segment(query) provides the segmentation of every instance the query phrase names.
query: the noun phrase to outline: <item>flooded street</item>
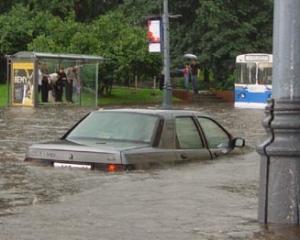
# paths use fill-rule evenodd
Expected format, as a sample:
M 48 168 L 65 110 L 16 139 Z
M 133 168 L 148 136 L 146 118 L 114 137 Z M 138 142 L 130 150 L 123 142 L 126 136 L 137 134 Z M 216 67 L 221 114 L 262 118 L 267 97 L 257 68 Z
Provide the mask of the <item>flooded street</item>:
M 59 169 L 37 166 L 23 162 L 26 148 L 33 143 L 55 139 L 62 136 L 72 125 L 91 110 L 82 108 L 40 108 L 36 109 L 26 108 L 7 108 L 0 113 L 0 240 L 23 240 L 42 239 L 46 240 L 89 239 L 122 239 L 126 240 L 157 239 L 198 239 L 202 240 L 245 239 L 273 240 L 282 239 L 299 239 L 300 233 L 298 228 L 288 228 L 273 226 L 266 228 L 257 223 L 257 197 L 259 174 L 259 156 L 255 150 L 256 145 L 262 142 L 266 135 L 261 123 L 264 116 L 264 110 L 235 109 L 228 103 L 216 103 L 208 105 L 176 106 L 181 109 L 185 108 L 202 111 L 216 119 L 234 135 L 245 138 L 247 147 L 237 150 L 230 155 L 212 161 L 196 162 L 152 169 L 110 174 L 102 172 L 72 169 Z

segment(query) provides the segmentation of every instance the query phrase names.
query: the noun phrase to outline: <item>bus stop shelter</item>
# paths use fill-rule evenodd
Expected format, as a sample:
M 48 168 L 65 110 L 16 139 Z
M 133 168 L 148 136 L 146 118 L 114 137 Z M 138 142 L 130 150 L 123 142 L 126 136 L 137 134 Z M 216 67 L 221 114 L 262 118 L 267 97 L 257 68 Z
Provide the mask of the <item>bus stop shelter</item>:
M 66 95 L 67 94 L 65 85 L 67 81 L 69 73 L 72 74 L 71 96 L 73 100 L 68 102 L 68 104 L 73 104 L 83 106 L 98 106 L 98 77 L 99 63 L 103 62 L 104 58 L 100 56 L 73 54 L 58 54 L 38 52 L 25 52 L 19 52 L 13 55 L 7 56 L 8 83 L 9 103 L 10 106 L 28 106 L 35 107 L 39 105 L 46 105 L 57 104 L 57 100 L 55 97 L 55 85 L 59 75 L 59 71 L 65 72 L 66 76 L 66 80 L 62 88 L 62 100 L 58 103 L 67 103 Z M 48 87 L 42 91 L 43 85 Z M 48 81 L 44 84 L 45 79 Z M 44 82 L 42 84 L 42 78 Z

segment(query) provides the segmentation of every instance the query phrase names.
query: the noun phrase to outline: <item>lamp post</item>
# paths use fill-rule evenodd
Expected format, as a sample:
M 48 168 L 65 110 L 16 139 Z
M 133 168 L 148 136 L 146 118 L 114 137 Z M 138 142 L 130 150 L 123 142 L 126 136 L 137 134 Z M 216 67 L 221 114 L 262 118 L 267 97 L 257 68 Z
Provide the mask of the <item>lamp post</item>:
M 274 58 L 273 71 L 273 98 L 269 103 L 266 109 L 267 116 L 264 121 L 264 125 L 267 130 L 269 136 L 267 140 L 258 147 L 258 151 L 261 155 L 260 178 L 259 207 L 259 211 L 258 218 L 260 222 L 265 223 L 296 224 L 300 224 L 300 0 L 275 0 L 274 11 L 273 60 Z
M 164 59 L 164 80 L 163 97 L 163 101 L 162 108 L 165 109 L 171 109 L 172 107 L 172 90 L 170 78 L 170 54 L 169 33 L 169 19 L 168 4 L 168 0 L 163 0 L 163 34 L 164 38 L 163 39 Z

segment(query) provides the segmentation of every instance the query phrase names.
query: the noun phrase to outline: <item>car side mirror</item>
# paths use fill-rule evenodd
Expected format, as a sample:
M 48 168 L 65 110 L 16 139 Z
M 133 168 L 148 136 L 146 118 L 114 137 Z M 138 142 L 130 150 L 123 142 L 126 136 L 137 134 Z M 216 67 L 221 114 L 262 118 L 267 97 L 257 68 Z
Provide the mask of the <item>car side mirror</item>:
M 245 140 L 242 138 L 234 138 L 232 141 L 232 145 L 235 149 L 235 147 L 241 148 L 245 146 Z

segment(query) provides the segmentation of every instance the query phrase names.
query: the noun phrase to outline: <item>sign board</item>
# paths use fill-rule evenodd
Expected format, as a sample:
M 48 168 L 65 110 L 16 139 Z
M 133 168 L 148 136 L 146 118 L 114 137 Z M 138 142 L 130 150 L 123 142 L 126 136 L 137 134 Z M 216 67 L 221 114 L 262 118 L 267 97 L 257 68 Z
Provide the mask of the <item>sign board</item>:
M 149 52 L 161 52 L 161 20 L 156 19 L 154 20 L 148 20 L 148 26 L 147 37 L 149 44 Z
M 245 61 L 250 61 L 257 62 L 257 61 L 259 62 L 264 61 L 268 62 L 269 60 L 269 56 L 267 55 L 245 55 Z
M 33 72 L 34 66 L 32 62 L 13 62 L 12 65 L 12 104 L 15 105 L 33 106 L 34 100 L 34 85 Z

